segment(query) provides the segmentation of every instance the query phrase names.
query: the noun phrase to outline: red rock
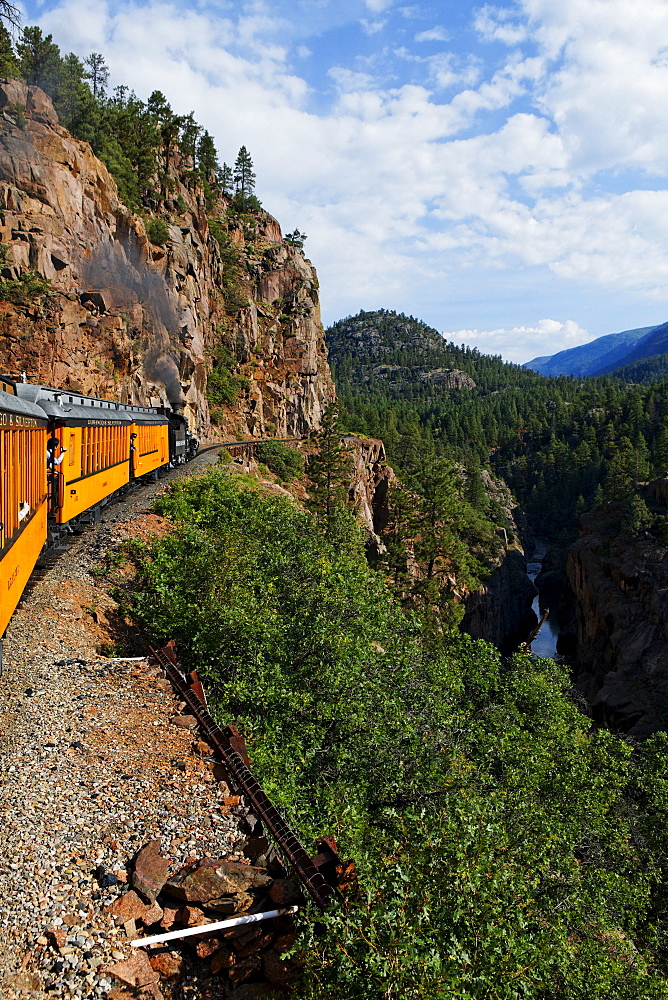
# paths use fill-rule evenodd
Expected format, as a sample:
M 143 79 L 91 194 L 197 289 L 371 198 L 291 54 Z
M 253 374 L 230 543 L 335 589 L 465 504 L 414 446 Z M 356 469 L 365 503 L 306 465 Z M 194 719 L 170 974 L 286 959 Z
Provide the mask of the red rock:
M 161 921 L 163 917 L 163 910 L 157 902 L 154 902 L 140 918 L 145 927 L 148 927 Z
M 105 911 L 113 916 L 118 923 L 124 923 L 129 920 L 142 918 L 149 908 L 140 898 L 134 890 L 130 890 L 119 897 L 106 907 Z
M 26 109 L 32 117 L 47 124 L 54 125 L 58 123 L 58 116 L 49 98 L 40 88 L 31 85 L 28 89 L 26 105 Z
M 113 989 L 106 994 L 108 1000 L 133 1000 L 135 993 L 124 989 Z
M 237 955 L 227 946 L 222 946 L 214 955 L 211 960 L 210 967 L 211 973 L 215 975 L 224 970 L 231 968 L 237 962 Z
M 229 978 L 233 985 L 237 985 L 253 974 L 259 972 L 262 967 L 262 963 L 259 956 L 252 956 L 236 963 L 231 967 L 228 974 Z
M 156 982 L 152 984 L 149 984 L 140 990 L 138 995 L 141 1000 L 164 1000 L 164 995 L 157 984 Z
M 262 928 L 258 925 L 252 926 L 245 928 L 241 927 L 241 933 L 233 939 L 232 943 L 235 950 L 238 954 L 252 942 L 259 938 L 262 932 Z
M 268 890 L 269 897 L 277 908 L 281 908 L 296 905 L 304 905 L 304 900 L 300 885 L 296 878 L 276 880 Z
M 47 931 L 47 937 L 51 945 L 59 950 L 66 945 L 66 932 L 60 929 L 54 929 Z
M 136 950 L 130 958 L 119 962 L 102 970 L 101 975 L 106 976 L 111 976 L 132 987 L 139 987 L 158 982 L 159 974 L 152 968 L 148 956 L 141 950 Z
M 134 919 L 131 919 L 124 921 L 123 925 L 126 935 L 129 940 L 133 940 L 137 938 L 137 930 L 136 923 Z
M 191 905 L 187 905 L 179 911 L 179 920 L 184 926 L 189 927 L 199 926 L 211 922 L 205 915 L 201 909 Z
M 222 896 L 228 884 L 218 877 L 216 870 L 211 867 L 200 867 L 184 879 L 180 887 L 184 897 L 189 902 L 205 902 Z
M 152 968 L 159 973 L 162 978 L 171 979 L 178 978 L 183 972 L 185 963 L 183 957 L 177 952 L 161 952 L 151 955 L 149 960 Z
M 290 932 L 277 936 L 273 945 L 274 950 L 280 953 L 291 949 L 295 943 L 298 937 L 297 932 Z
M 218 939 L 214 938 L 208 939 L 200 939 L 197 943 L 195 949 L 197 956 L 202 959 L 208 958 L 221 948 L 221 943 Z
M 212 910 L 215 914 L 222 915 L 243 914 L 248 910 L 254 901 L 254 897 L 247 893 L 238 893 L 237 895 L 222 897 L 218 899 L 211 900 L 204 904 L 207 910 Z
M 176 715 L 171 718 L 170 721 L 173 725 L 183 728 L 191 729 L 195 729 L 198 723 L 194 716 L 188 715 Z
M 262 931 L 259 936 L 247 942 L 240 947 L 238 941 L 233 942 L 234 947 L 241 959 L 263 951 L 271 945 L 273 940 L 273 934 L 268 931 Z
M 170 930 L 174 925 L 179 909 L 168 907 L 164 907 L 163 911 L 163 915 L 160 922 L 160 928 L 166 931 Z
M 153 903 L 167 880 L 170 864 L 170 860 L 160 856 L 160 840 L 155 840 L 148 843 L 140 852 L 135 861 L 131 880 L 134 887 L 148 902 Z
M 264 974 L 267 980 L 274 985 L 282 989 L 288 989 L 292 987 L 297 976 L 300 970 L 298 963 L 291 959 L 281 959 L 273 949 L 270 949 L 262 955 L 262 965 Z
M 177 899 L 181 899 L 187 902 L 204 902 L 217 901 L 226 896 L 234 896 L 248 892 L 249 889 L 262 888 L 271 884 L 271 879 L 264 870 L 234 861 L 207 859 L 195 867 L 185 866 L 164 884 L 165 892 Z M 239 908 L 243 908 L 246 901 L 241 899 Z M 221 912 L 230 912 L 228 908 Z

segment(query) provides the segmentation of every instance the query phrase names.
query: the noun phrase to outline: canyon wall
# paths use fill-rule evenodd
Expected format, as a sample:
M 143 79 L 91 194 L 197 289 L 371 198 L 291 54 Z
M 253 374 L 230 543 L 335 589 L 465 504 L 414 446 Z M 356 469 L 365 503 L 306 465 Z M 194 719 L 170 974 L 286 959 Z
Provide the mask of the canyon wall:
M 624 503 L 610 503 L 602 510 L 583 515 L 580 520 L 580 537 L 570 549 L 567 564 L 568 579 L 577 601 L 577 685 L 590 703 L 595 719 L 640 738 L 668 727 L 668 663 L 665 650 L 668 639 L 668 549 L 646 534 L 633 538 L 623 530 Z
M 203 191 L 192 178 L 191 165 L 176 152 L 168 165 L 164 182 L 170 195 L 160 203 L 159 217 L 168 233 L 161 246 L 149 241 L 147 220 L 120 203 L 115 182 L 88 144 L 75 139 L 60 125 L 49 98 L 40 90 L 15 81 L 0 82 L 0 244 L 4 254 L 2 276 L 14 284 L 13 294 L 0 300 L 0 368 L 4 372 L 52 385 L 128 402 L 171 403 L 183 406 L 193 428 L 204 438 L 301 435 L 318 426 L 324 405 L 334 396 L 320 319 L 317 274 L 300 249 L 284 242 L 278 222 L 264 211 L 240 218 L 224 196 L 207 208 Z M 230 397 L 213 406 L 208 380 L 221 355 L 237 377 Z M 23 295 L 21 281 L 27 276 L 49 282 L 42 290 Z
M 481 475 L 486 492 L 499 503 L 505 514 L 510 533 L 504 528 L 496 529 L 502 544 L 498 557 L 488 560 L 489 575 L 478 590 L 474 591 L 465 598 L 465 612 L 461 625 L 462 630 L 473 636 L 493 643 L 504 652 L 509 652 L 525 639 L 536 623 L 536 617 L 532 609 L 532 603 L 537 591 L 527 574 L 525 543 L 529 544 L 528 528 L 507 487 L 484 470 Z

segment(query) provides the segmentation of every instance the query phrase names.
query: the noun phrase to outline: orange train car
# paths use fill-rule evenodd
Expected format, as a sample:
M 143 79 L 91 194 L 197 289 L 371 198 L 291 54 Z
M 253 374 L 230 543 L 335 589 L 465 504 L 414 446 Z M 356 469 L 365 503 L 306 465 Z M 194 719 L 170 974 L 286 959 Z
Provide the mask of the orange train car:
M 72 524 L 98 515 L 100 508 L 132 482 L 193 458 L 199 449 L 183 414 L 160 407 L 125 405 L 72 392 L 0 377 L 0 674 L 2 665 L 2 637 L 40 554 L 72 530 Z
M 66 524 L 105 502 L 130 482 L 169 465 L 169 419 L 164 413 L 150 407 L 126 405 L 38 385 L 19 383 L 15 387 L 20 397 L 38 405 L 47 414 L 54 447 L 51 492 L 51 511 L 57 524 Z
M 0 637 L 2 636 L 23 592 L 47 538 L 47 523 L 48 503 L 46 466 L 47 416 L 40 408 L 18 397 L 13 384 L 0 378 Z

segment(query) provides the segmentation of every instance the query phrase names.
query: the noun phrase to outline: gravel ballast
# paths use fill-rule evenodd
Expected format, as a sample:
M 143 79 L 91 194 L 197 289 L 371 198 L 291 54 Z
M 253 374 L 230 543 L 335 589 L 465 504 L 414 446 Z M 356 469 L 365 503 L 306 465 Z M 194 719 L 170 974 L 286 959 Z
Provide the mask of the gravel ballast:
M 114 604 L 92 572 L 103 554 L 150 516 L 149 504 L 182 470 L 175 470 L 165 480 L 140 488 L 123 501 L 107 508 L 100 526 L 88 527 L 48 569 L 38 571 L 8 629 L 0 691 L 0 768 L 2 816 L 0 834 L 0 995 L 6 1000 L 22 997 L 103 998 L 116 985 L 100 974 L 105 967 L 130 954 L 129 941 L 103 909 L 126 888 L 127 866 L 137 850 L 149 840 L 160 839 L 162 850 L 178 864 L 191 857 L 220 857 L 239 850 L 245 838 L 238 815 L 225 803 L 226 789 L 215 781 L 204 751 L 196 748 L 197 734 L 170 721 L 180 713 L 168 683 L 146 660 L 136 662 L 113 659 L 100 655 L 100 637 Z M 215 452 L 200 457 L 187 471 L 216 460 Z M 56 945 L 52 931 L 65 932 L 65 944 Z

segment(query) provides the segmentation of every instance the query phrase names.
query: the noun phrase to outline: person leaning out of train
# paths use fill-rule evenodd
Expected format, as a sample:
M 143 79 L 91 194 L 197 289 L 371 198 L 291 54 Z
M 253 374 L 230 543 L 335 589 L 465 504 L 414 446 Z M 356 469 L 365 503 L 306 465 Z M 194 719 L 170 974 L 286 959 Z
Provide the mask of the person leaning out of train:
M 63 447 L 60 451 L 60 453 L 56 458 L 56 450 L 60 443 L 58 438 L 53 436 L 48 439 L 46 449 L 47 471 L 54 471 L 55 467 L 61 464 L 64 458 L 67 449 Z

